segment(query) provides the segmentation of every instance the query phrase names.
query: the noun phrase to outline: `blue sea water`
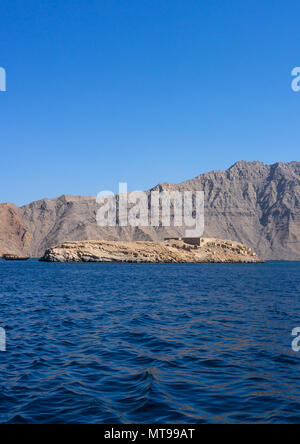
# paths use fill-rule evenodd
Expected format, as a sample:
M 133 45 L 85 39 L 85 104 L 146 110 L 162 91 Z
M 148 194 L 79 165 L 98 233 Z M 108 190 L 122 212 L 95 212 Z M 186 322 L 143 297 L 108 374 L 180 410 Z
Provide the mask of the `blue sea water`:
M 292 329 L 300 325 L 300 263 L 273 263 L 254 265 L 191 265 L 164 264 L 150 265 L 124 264 L 51 264 L 34 261 L 15 263 L 0 261 L 0 326 L 6 329 L 8 351 L 0 353 L 0 423 L 250 423 L 300 423 L 300 355 L 291 350 Z

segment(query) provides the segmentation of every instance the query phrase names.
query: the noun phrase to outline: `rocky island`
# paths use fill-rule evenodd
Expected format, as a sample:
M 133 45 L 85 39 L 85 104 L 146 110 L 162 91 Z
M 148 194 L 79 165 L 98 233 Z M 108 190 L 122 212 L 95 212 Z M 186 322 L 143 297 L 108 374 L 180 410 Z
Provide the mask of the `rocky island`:
M 136 242 L 106 241 L 88 241 L 66 242 L 58 246 L 48 249 L 40 260 L 47 262 L 104 262 L 109 263 L 113 262 L 122 263 L 259 263 L 263 262 L 252 249 L 238 242 L 217 239 L 215 238 L 201 238 L 199 244 L 188 243 L 180 239 L 168 240 L 161 242 L 140 241 Z

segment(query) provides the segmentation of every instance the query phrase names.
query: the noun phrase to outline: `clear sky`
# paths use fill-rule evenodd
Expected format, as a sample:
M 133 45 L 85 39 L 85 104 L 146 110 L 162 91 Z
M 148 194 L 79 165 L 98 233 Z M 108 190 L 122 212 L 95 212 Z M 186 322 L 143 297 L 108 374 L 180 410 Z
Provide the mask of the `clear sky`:
M 63 194 L 94 195 L 103 190 L 117 191 L 119 181 L 128 181 L 130 190 L 146 189 L 162 181 L 179 182 L 213 169 L 225 169 L 238 160 L 259 160 L 269 162 L 299 160 L 300 114 L 300 94 L 291 90 L 291 68 L 300 65 L 300 3 L 296 0 L 93 0 L 0 0 L 0 66 L 7 70 L 7 93 L 0 92 L 0 149 L 1 153 L 0 200 L 22 204 L 44 197 L 53 197 Z

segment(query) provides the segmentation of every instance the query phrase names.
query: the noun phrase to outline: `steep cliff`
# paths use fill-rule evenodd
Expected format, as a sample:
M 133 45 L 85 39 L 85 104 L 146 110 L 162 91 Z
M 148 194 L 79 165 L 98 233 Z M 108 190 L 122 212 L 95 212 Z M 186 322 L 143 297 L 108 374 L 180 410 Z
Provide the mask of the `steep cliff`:
M 179 184 L 164 183 L 156 186 L 152 190 L 181 191 L 205 191 L 205 231 L 204 236 L 230 239 L 249 245 L 262 259 L 287 260 L 300 260 L 300 162 L 281 163 L 266 165 L 260 162 L 248 162 L 240 161 L 225 171 L 213 171 Z M 28 252 L 35 257 L 41 256 L 47 248 L 69 241 L 96 240 L 151 241 L 161 241 L 165 237 L 180 236 L 184 234 L 184 229 L 175 228 L 131 227 L 100 228 L 96 223 L 96 214 L 99 207 L 94 197 L 77 197 L 65 195 L 55 199 L 44 199 L 19 208 L 10 205 L 11 212 L 6 205 L 0 205 L 0 214 L 5 214 L 0 221 L 0 252 Z
M 19 255 L 23 255 L 27 256 L 30 252 L 32 241 L 32 236 L 30 232 L 27 227 L 24 223 L 22 219 L 22 210 L 12 204 L 0 204 L 0 257 L 6 253 L 10 253 Z

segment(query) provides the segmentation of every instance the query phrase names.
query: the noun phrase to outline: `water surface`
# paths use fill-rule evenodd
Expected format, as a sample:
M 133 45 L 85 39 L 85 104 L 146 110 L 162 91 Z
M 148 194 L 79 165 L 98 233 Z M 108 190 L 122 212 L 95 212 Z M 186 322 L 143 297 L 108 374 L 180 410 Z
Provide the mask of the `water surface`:
M 0 353 L 0 423 L 234 423 L 241 422 L 300 423 L 300 355 L 291 350 L 291 330 L 300 325 L 300 263 L 270 263 L 263 265 L 187 265 L 91 264 L 51 264 L 32 261 L 21 263 L 8 263 L 0 261 L 0 326 L 7 330 L 7 351 Z

